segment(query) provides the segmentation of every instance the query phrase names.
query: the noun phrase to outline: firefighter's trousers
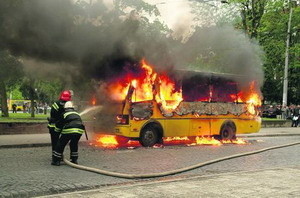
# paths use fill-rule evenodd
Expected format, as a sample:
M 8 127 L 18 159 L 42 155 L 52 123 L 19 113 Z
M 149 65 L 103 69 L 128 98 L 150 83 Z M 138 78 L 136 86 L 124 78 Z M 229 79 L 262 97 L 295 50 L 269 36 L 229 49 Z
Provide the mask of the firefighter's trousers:
M 53 153 L 53 161 L 60 161 L 62 158 L 62 154 L 63 156 L 64 149 L 68 142 L 70 141 L 70 157 L 71 161 L 76 162 L 77 162 L 78 156 L 78 144 L 79 140 L 82 135 L 83 134 L 74 133 L 70 133 L 72 134 L 61 134 L 61 135 Z
M 49 132 L 51 137 L 51 140 L 52 152 L 54 151 L 58 142 L 60 134 L 60 132 L 56 132 L 55 129 L 55 127 L 47 127 L 49 128 Z

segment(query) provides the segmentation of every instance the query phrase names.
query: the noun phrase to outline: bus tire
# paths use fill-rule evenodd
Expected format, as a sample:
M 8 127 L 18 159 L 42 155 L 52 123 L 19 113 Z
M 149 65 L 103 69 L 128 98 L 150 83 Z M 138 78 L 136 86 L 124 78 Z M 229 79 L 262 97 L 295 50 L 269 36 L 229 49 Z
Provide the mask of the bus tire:
M 216 139 L 223 140 L 231 140 L 236 139 L 236 128 L 234 124 L 229 122 L 227 123 L 226 123 L 222 126 L 220 131 L 220 135 L 216 136 Z
M 151 147 L 155 145 L 159 140 L 159 136 L 157 128 L 151 125 L 148 125 L 142 129 L 141 134 L 139 140 L 140 144 L 145 147 Z

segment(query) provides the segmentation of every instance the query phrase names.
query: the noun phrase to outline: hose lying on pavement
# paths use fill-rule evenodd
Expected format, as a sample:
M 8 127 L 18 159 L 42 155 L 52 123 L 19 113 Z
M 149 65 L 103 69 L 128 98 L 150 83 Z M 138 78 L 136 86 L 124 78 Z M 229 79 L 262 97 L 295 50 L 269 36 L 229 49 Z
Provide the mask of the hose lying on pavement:
M 278 146 L 270 147 L 254 151 L 238 154 L 233 155 L 216 159 L 186 167 L 174 170 L 159 173 L 141 174 L 138 175 L 121 173 L 107 171 L 90 167 L 79 165 L 72 163 L 64 158 L 63 161 L 68 165 L 72 167 L 80 169 L 105 175 L 117 177 L 130 179 L 141 178 L 151 178 L 172 175 L 188 171 L 201 167 L 212 164 L 227 160 L 241 157 L 255 154 L 264 152 L 270 150 L 282 148 L 292 146 L 299 144 L 300 144 L 300 142 L 296 142 L 292 143 Z

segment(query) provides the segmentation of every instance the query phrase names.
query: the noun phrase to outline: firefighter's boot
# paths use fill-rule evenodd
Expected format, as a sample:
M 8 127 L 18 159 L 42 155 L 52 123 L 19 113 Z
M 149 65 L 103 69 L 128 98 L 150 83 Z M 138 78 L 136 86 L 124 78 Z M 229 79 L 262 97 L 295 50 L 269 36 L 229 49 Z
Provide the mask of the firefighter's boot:
M 52 160 L 51 165 L 60 166 L 60 164 L 61 158 L 60 158 L 53 156 L 52 155 Z
M 70 156 L 71 160 L 72 163 L 77 164 L 78 164 L 77 159 L 78 161 L 78 152 L 71 152 Z
M 62 158 L 62 154 L 55 151 L 53 151 L 52 160 L 52 161 L 51 165 L 60 166 L 60 162 Z

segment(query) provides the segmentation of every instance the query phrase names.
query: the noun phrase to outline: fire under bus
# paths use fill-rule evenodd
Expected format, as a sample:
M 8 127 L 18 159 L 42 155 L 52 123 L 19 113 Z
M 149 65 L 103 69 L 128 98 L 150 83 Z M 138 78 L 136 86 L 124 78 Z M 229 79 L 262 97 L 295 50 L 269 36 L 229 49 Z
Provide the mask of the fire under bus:
M 225 141 L 235 139 L 237 134 L 258 132 L 261 126 L 260 110 L 261 98 L 254 81 L 242 85 L 238 83 L 244 77 L 226 74 L 207 73 L 194 71 L 178 70 L 179 80 L 174 81 L 165 74 L 159 74 L 154 72 L 151 66 L 142 61 L 141 66 L 142 73 L 137 76 L 127 75 L 122 83 L 118 83 L 111 86 L 111 94 L 114 98 L 123 99 L 123 107 L 119 115 L 117 115 L 117 124 L 115 128 L 116 135 L 122 136 L 126 139 L 140 140 L 141 146 L 150 147 L 158 143 L 163 143 L 163 139 L 177 137 L 194 139 L 198 137 L 212 137 L 219 140 Z

